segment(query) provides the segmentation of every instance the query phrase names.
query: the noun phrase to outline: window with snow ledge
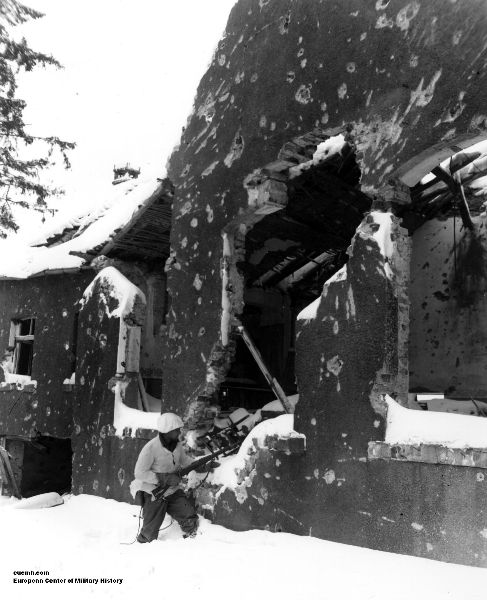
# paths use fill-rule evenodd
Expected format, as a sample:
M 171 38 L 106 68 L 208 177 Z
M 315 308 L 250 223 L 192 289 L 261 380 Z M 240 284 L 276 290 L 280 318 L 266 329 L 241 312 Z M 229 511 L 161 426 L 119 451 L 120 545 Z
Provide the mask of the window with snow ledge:
M 108 319 L 114 318 L 119 320 L 116 363 L 116 372 L 108 384 L 114 395 L 114 427 L 117 435 L 135 435 L 138 429 L 155 429 L 157 417 L 160 413 L 160 400 L 153 398 L 145 392 L 140 371 L 140 349 L 141 331 L 146 315 L 147 302 L 143 292 L 114 267 L 107 267 L 100 271 L 84 293 L 81 303 L 81 311 L 87 310 L 89 304 L 98 311 L 103 308 Z M 105 345 L 111 342 L 103 335 Z M 91 304 L 94 297 L 95 305 Z
M 386 398 L 387 430 L 385 441 L 369 443 L 369 457 L 464 466 L 487 467 L 487 357 L 485 353 L 487 316 L 485 297 L 487 290 L 487 215 L 485 209 L 485 195 L 487 191 L 487 140 L 476 138 L 468 140 L 463 138 L 446 141 L 415 157 L 399 169 L 381 193 L 382 199 L 393 206 L 395 215 L 401 219 L 401 229 L 409 234 L 394 255 L 396 278 L 394 282 L 400 316 L 398 348 L 400 381 L 388 388 L 384 378 L 382 391 L 394 391 L 399 403 Z
M 451 413 L 427 412 L 409 409 L 400 405 L 387 394 L 384 398 L 387 408 L 385 441 L 369 441 L 368 456 L 369 460 L 380 459 L 483 468 L 487 468 L 487 419 Z
M 432 148 L 400 168 L 397 174 L 402 189 L 396 188 L 391 197 L 397 212 L 409 234 L 410 256 L 407 291 L 409 341 L 404 356 L 408 360 L 409 382 L 409 406 L 435 412 L 454 412 L 466 415 L 487 416 L 487 360 L 484 331 L 487 324 L 487 307 L 484 299 L 487 292 L 487 245 L 485 199 L 487 188 L 487 140 L 471 139 L 449 140 Z

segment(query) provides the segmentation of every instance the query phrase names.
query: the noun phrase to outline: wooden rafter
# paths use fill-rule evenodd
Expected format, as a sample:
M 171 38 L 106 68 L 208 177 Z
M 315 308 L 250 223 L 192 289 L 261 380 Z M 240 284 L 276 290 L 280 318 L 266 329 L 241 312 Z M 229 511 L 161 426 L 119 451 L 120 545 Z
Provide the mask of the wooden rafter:
M 450 173 L 446 172 L 441 166 L 437 166 L 431 171 L 435 176 L 446 183 L 457 203 L 464 226 L 469 229 L 473 229 L 473 222 L 470 213 L 469 207 L 465 197 L 463 186 L 452 177 Z

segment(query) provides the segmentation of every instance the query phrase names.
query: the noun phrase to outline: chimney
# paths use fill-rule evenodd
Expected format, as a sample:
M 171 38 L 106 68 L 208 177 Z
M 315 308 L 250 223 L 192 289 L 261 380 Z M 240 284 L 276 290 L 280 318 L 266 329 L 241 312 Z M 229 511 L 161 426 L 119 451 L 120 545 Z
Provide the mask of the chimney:
M 128 162 L 125 166 L 118 165 L 114 165 L 113 170 L 113 175 L 114 173 L 112 184 L 115 185 L 127 181 L 131 179 L 137 179 L 141 171 L 142 170 L 132 167 Z

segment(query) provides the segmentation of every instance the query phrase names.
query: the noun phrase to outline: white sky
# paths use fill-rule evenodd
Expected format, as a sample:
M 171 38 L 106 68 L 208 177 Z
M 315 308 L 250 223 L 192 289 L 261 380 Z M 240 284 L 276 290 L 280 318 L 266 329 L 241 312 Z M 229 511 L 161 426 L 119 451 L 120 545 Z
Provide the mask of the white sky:
M 161 173 L 174 145 L 178 143 L 182 128 L 190 112 L 198 83 L 209 63 L 235 0 L 22 0 L 28 5 L 45 13 L 45 17 L 21 27 L 23 32 L 34 49 L 53 54 L 64 66 L 64 70 L 38 69 L 22 78 L 18 94 L 29 102 L 25 114 L 25 122 L 31 124 L 30 133 L 41 135 L 54 135 L 77 143 L 77 149 L 70 154 L 73 169 L 66 173 L 56 170 L 52 176 L 57 184 L 66 188 L 64 203 L 87 203 L 111 182 L 113 163 L 128 162 L 142 167 L 142 173 Z

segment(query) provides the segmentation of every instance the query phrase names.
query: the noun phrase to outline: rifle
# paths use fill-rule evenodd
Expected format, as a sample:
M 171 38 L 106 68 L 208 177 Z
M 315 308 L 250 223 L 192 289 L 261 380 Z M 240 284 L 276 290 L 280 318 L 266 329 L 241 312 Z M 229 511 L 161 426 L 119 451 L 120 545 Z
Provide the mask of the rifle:
M 205 445 L 210 452 L 223 447 L 238 443 L 242 443 L 248 432 L 247 428 L 238 429 L 238 425 L 250 417 L 248 413 L 234 423 L 232 420 L 231 415 L 228 417 L 230 424 L 220 430 L 214 426 L 211 430 L 204 434 L 197 437 L 197 442 Z
M 198 459 L 185 467 L 179 469 L 174 473 L 181 477 L 187 474 L 193 470 L 209 462 L 219 456 L 228 456 L 241 446 L 241 441 L 231 446 L 219 449 Z M 156 500 L 163 498 L 165 493 L 172 486 L 168 485 L 160 484 L 151 492 Z

